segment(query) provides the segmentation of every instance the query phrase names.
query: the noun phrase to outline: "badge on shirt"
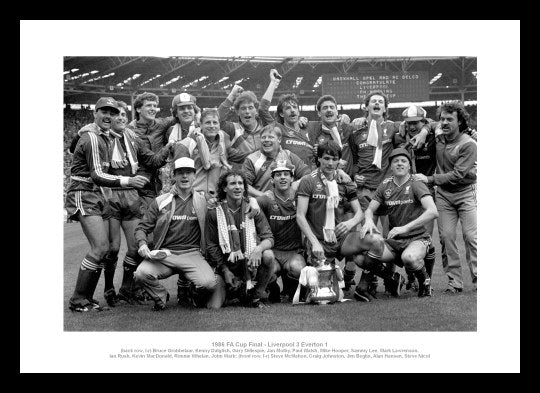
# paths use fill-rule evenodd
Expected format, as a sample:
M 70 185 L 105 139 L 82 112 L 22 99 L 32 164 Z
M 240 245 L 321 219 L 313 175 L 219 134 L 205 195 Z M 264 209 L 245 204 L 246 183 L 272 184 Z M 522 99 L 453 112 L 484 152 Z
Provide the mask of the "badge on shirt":
M 388 198 L 391 196 L 392 190 L 390 189 L 386 189 L 385 192 L 385 196 Z
M 279 207 L 277 203 L 275 203 L 272 205 L 272 209 L 276 211 L 280 210 L 279 209 Z
M 406 187 L 405 192 L 403 193 L 408 194 L 409 194 L 410 185 L 409 185 L 407 186 Z
M 323 185 L 321 183 L 317 183 L 315 189 L 318 193 L 319 192 L 323 190 Z

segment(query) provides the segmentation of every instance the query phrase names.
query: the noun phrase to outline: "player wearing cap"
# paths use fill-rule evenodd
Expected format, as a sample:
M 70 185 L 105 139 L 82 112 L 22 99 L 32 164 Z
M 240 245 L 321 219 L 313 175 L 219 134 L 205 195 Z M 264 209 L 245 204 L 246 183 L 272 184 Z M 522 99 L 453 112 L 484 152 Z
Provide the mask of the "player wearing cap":
M 229 159 L 234 169 L 240 169 L 244 159 L 251 153 L 259 149 L 261 145 L 260 136 L 263 127 L 275 121 L 268 111 L 260 110 L 259 106 L 259 102 L 255 94 L 251 91 L 244 91 L 241 86 L 235 85 L 228 96 L 218 108 L 220 120 L 220 128 L 231 137 L 231 143 L 233 148 L 238 149 L 239 155 L 235 156 L 231 155 Z M 232 107 L 234 107 L 235 114 L 238 118 L 238 122 L 231 122 L 225 120 Z
M 159 108 L 159 99 L 156 94 L 145 92 L 138 95 L 133 102 L 133 106 L 135 110 L 135 118 L 129 124 L 129 128 L 133 130 L 142 141 L 146 147 L 156 153 L 167 144 L 166 131 L 178 121 L 173 115 L 165 118 L 156 118 Z M 139 195 L 143 198 L 143 209 L 146 209 L 149 203 L 158 196 L 162 188 L 162 182 L 160 178 L 159 171 L 142 165 L 139 169 L 139 173 L 148 178 L 149 182 L 143 189 L 139 191 Z
M 184 92 L 175 96 L 172 101 L 171 108 L 171 114 L 177 121 L 177 123 L 170 127 L 166 134 L 167 140 L 171 142 L 179 141 L 187 137 L 189 133 L 199 126 L 200 113 L 200 109 L 196 104 L 196 97 L 188 93 Z
M 242 172 L 233 170 L 221 175 L 218 184 L 218 202 L 217 207 L 208 209 L 206 225 L 207 258 L 209 262 L 223 277 L 226 284 L 228 299 L 238 298 L 245 306 L 260 307 L 259 301 L 265 294 L 266 288 L 274 273 L 274 255 L 271 249 L 274 244 L 273 235 L 266 218 L 264 214 L 259 214 L 250 219 L 250 207 L 248 201 L 246 181 Z M 253 278 L 257 282 L 253 287 L 252 282 Z
M 77 143 L 72 160 L 70 183 L 67 190 L 65 206 L 69 218 L 80 222 L 84 233 L 88 240 L 91 248 L 81 263 L 74 292 L 69 302 L 69 308 L 73 311 L 82 312 L 103 310 L 98 301 L 92 298 L 103 267 L 105 255 L 109 247 L 107 222 L 103 220 L 105 201 L 100 187 L 129 187 L 141 188 L 147 183 L 147 179 L 141 176 L 124 176 L 112 175 L 108 173 L 111 159 L 112 143 L 109 133 L 113 119 L 119 112 L 119 106 L 113 98 L 103 97 L 96 102 L 94 113 L 94 122 L 80 129 L 80 139 Z
M 115 306 L 118 300 L 123 300 L 131 303 L 140 301 L 144 298 L 140 292 L 133 284 L 133 273 L 142 259 L 137 252 L 138 247 L 134 235 L 135 229 L 143 215 L 141 208 L 141 200 L 136 189 L 132 187 L 112 187 L 103 189 L 108 197 L 104 216 L 109 222 L 109 237 L 110 241 L 109 250 L 104 259 L 104 275 L 105 281 L 104 296 L 109 306 Z M 120 113 L 112 118 L 110 134 L 112 141 L 112 152 L 109 173 L 114 175 L 135 177 L 140 163 L 149 168 L 157 169 L 165 164 L 173 144 L 168 144 L 156 154 L 144 146 L 141 141 L 132 130 L 126 127 L 128 121 L 127 112 L 127 104 L 122 101 L 117 101 Z M 123 263 L 123 275 L 121 287 L 117 296 L 113 285 L 113 281 L 121 242 L 120 227 L 124 231 L 127 245 L 127 250 Z
M 374 213 L 383 203 L 386 207 L 388 212 L 390 230 L 386 239 L 379 235 L 374 235 L 375 241 L 360 266 L 385 280 L 385 285 L 393 296 L 399 296 L 405 279 L 397 272 L 392 272 L 384 267 L 382 263 L 392 263 L 400 266 L 404 266 L 406 271 L 415 275 L 419 283 L 418 297 L 431 296 L 431 282 L 424 265 L 424 260 L 431 241 L 431 235 L 426 231 L 425 224 L 437 218 L 438 214 L 432 197 L 425 184 L 419 181 L 415 181 L 410 172 L 411 166 L 411 158 L 407 150 L 400 147 L 391 151 L 389 155 L 391 177 L 385 179 L 375 192 L 365 213 L 365 221 L 361 231 L 362 237 L 378 231 L 373 219 Z M 354 297 L 361 301 L 372 301 L 372 296 L 362 282 L 356 287 Z
M 300 229 L 296 222 L 296 204 L 294 192 L 291 186 L 293 180 L 294 167 L 285 161 L 277 161 L 271 165 L 271 180 L 273 188 L 257 198 L 258 202 L 268 221 L 274 237 L 274 245 L 272 249 L 276 261 L 274 274 L 281 276 L 283 284 L 283 292 L 289 297 L 289 301 L 292 301 L 295 289 L 297 288 L 301 270 L 306 264 L 303 255 L 302 238 Z M 269 301 L 280 302 L 280 288 L 276 281 L 272 281 L 268 286 L 269 292 Z
M 134 275 L 136 281 L 141 284 L 154 300 L 153 311 L 160 311 L 165 309 L 169 294 L 159 281 L 177 273 L 183 276 L 192 283 L 199 298 L 197 304 L 204 305 L 208 308 L 220 308 L 224 301 L 225 295 L 224 284 L 220 276 L 216 275 L 204 257 L 206 253 L 205 226 L 207 210 L 205 196 L 193 189 L 193 183 L 195 179 L 195 168 L 193 159 L 185 157 L 175 160 L 175 185 L 171 192 L 161 195 L 151 203 L 141 222 L 136 229 L 135 236 L 139 245 L 139 254 L 146 259 L 138 267 Z M 148 246 L 147 237 L 148 233 L 153 233 L 154 240 L 153 253 Z M 160 256 L 157 250 L 162 250 L 164 255 Z M 163 251 L 168 250 L 170 254 Z
M 416 173 L 415 177 L 429 185 L 437 185 L 436 198 L 436 203 L 439 214 L 438 225 L 439 233 L 444 244 L 447 257 L 447 261 L 443 260 L 443 267 L 448 278 L 447 293 L 457 293 L 463 291 L 463 282 L 460 259 L 456 242 L 456 231 L 458 219 L 460 221 L 465 242 L 466 256 L 471 274 L 473 285 L 477 283 L 477 243 L 476 212 L 477 146 L 476 141 L 464 132 L 468 127 L 469 115 L 461 102 L 449 102 L 441 105 L 436 112 L 439 118 L 440 135 L 436 136 L 436 156 L 437 166 L 436 173 L 430 176 Z
M 261 136 L 261 145 L 260 149 L 249 155 L 245 160 L 242 169 L 247 181 L 249 195 L 257 197 L 262 195 L 272 188 L 271 173 L 271 168 L 272 164 L 278 161 L 284 161 L 289 164 L 294 168 L 293 174 L 296 181 L 292 187 L 296 189 L 299 179 L 303 176 L 310 173 L 310 168 L 295 154 L 286 149 L 282 149 L 280 145 L 281 137 L 281 129 L 273 123 L 264 127 L 260 134 Z
M 427 113 L 421 106 L 413 105 L 402 111 L 404 127 L 400 127 L 399 133 L 394 134 L 394 146 L 406 148 L 411 157 L 412 167 L 412 174 L 421 173 L 431 177 L 435 171 L 436 166 L 435 143 L 435 134 L 431 129 L 421 145 L 414 145 L 413 138 L 420 134 L 423 128 L 427 125 L 432 123 L 432 120 L 427 118 Z M 427 273 L 431 279 L 435 259 L 435 249 L 432 243 L 424 260 Z M 408 273 L 406 288 L 409 289 L 414 288 L 416 279 L 414 275 Z M 426 223 L 426 230 L 432 236 L 435 220 Z M 428 185 L 428 188 L 435 201 L 435 191 L 433 186 Z M 444 247 L 441 241 L 443 261 L 446 257 Z
M 356 193 L 356 185 L 352 182 L 344 183 L 337 181 L 336 170 L 341 157 L 341 147 L 335 142 L 330 140 L 318 145 L 317 154 L 320 168 L 301 178 L 297 193 L 297 223 L 306 238 L 307 263 L 316 266 L 324 260 L 335 263 L 335 258 L 340 259 L 345 256 L 352 256 L 370 249 L 369 237 L 362 239 L 359 232 L 352 231 L 361 221 L 363 217 Z M 342 212 L 345 201 L 349 203 L 355 215 L 351 218 L 345 221 Z

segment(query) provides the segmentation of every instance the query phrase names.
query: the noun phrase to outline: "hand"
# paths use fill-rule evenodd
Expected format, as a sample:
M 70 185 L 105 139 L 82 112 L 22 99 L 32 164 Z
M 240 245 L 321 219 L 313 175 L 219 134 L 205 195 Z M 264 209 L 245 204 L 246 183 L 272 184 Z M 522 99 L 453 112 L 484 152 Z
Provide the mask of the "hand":
M 262 258 L 262 250 L 258 246 L 254 248 L 254 249 L 249 257 L 248 264 L 248 266 L 250 266 L 254 268 L 258 268 L 260 266 Z
M 436 123 L 435 132 L 435 136 L 437 136 L 443 134 L 441 122 L 440 124 L 440 121 Z
M 338 117 L 338 122 L 340 122 L 344 124 L 350 124 L 351 120 L 349 116 L 347 114 L 343 114 Z
M 410 142 L 414 149 L 421 149 L 425 143 L 427 135 L 427 133 L 425 132 L 420 132 L 412 138 L 411 138 Z
M 426 175 L 419 173 L 412 175 L 414 180 L 421 181 L 425 183 L 428 183 L 428 179 Z
M 232 97 L 235 97 L 242 93 L 245 90 L 239 85 L 234 85 L 234 87 L 232 89 L 230 94 L 234 96 Z
M 476 141 L 477 139 L 477 130 L 475 129 L 471 129 L 471 134 L 470 134 L 472 138 Z
M 198 127 L 193 130 L 193 135 L 196 137 L 204 137 L 203 132 L 202 134 L 201 129 L 202 128 Z
M 340 223 L 336 226 L 334 231 L 337 238 L 339 238 L 345 235 L 353 229 L 353 225 L 351 224 L 350 220 L 345 221 Z
M 260 207 L 258 203 L 255 198 L 251 197 L 249 197 L 249 200 L 250 210 L 248 214 L 248 218 L 252 218 L 256 217 L 259 213 L 260 211 Z
M 224 282 L 229 285 L 233 285 L 234 277 L 235 277 L 233 273 L 229 270 L 228 269 L 224 269 L 223 274 Z
M 141 245 L 138 250 L 138 253 L 141 257 L 151 259 L 150 249 L 149 249 L 147 244 L 146 243 L 142 245 Z
M 308 119 L 305 117 L 301 116 L 300 118 L 299 116 L 298 124 L 300 128 L 304 128 L 307 124 L 308 123 Z
M 139 175 L 135 175 L 137 176 L 131 177 L 129 178 L 128 182 L 128 186 L 141 189 L 148 183 L 148 179 L 146 177 Z
M 325 258 L 324 250 L 320 242 L 316 241 L 316 242 L 312 244 L 312 253 L 313 255 L 318 261 L 326 259 Z
M 342 169 L 338 169 L 336 179 L 338 183 L 348 183 L 352 181 L 352 180 L 348 174 L 344 171 Z
M 353 125 L 356 130 L 361 128 L 367 124 L 367 118 L 363 117 L 359 117 L 361 118 L 356 118 L 353 120 L 351 124 Z
M 362 238 L 363 238 L 368 234 L 373 235 L 373 232 L 378 233 L 380 233 L 373 221 L 371 220 L 366 219 L 366 220 L 360 232 L 361 239 Z
M 270 72 L 270 78 L 272 82 L 279 84 L 280 81 L 282 77 L 278 72 L 276 69 L 271 69 Z
M 395 227 L 390 230 L 388 234 L 388 239 L 394 238 L 394 237 L 408 232 L 404 226 L 400 226 L 402 227 Z
M 365 183 L 365 176 L 361 175 L 355 175 L 354 179 L 357 186 L 363 186 Z
M 405 137 L 406 129 L 406 123 L 407 122 L 403 121 L 399 123 L 399 134 L 403 137 Z

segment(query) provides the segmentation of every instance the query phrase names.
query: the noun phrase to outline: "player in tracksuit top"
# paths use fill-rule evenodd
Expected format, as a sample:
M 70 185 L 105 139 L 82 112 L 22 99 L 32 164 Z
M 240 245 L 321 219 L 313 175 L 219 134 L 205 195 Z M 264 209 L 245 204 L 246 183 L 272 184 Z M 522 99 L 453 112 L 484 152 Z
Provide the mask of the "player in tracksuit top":
M 411 166 L 411 158 L 407 150 L 402 148 L 396 148 L 390 153 L 389 158 L 392 176 L 385 179 L 377 189 L 365 213 L 365 221 L 361 232 L 362 236 L 370 234 L 374 236 L 375 241 L 362 262 L 361 267 L 385 279 L 385 285 L 393 296 L 399 296 L 404 280 L 400 274 L 384 268 L 383 263 L 394 264 L 404 266 L 406 271 L 416 276 L 419 283 L 418 297 L 431 296 L 431 281 L 425 269 L 424 260 L 431 242 L 431 235 L 426 231 L 425 224 L 438 217 L 437 209 L 430 193 L 425 184 L 414 179 L 410 172 Z M 373 219 L 374 213 L 382 203 L 387 207 L 390 229 L 386 240 L 380 234 L 373 234 L 378 231 Z M 355 298 L 361 301 L 372 301 L 368 288 L 360 283 L 355 290 Z
M 276 263 L 274 273 L 282 278 L 283 286 L 283 292 L 292 301 L 295 289 L 297 288 L 301 270 L 306 266 L 303 249 L 301 232 L 296 222 L 296 206 L 295 193 L 291 187 L 294 170 L 293 166 L 282 160 L 271 165 L 271 172 L 273 188 L 257 198 L 257 202 L 267 219 L 274 237 L 274 245 L 272 249 Z M 273 280 L 267 287 L 270 302 L 281 302 L 279 285 Z
M 414 175 L 420 180 L 429 185 L 437 185 L 436 204 L 439 212 L 438 227 L 441 238 L 444 243 L 447 256 L 447 262 L 443 261 L 443 267 L 448 278 L 448 285 L 445 292 L 452 294 L 462 292 L 463 286 L 460 258 L 456 242 L 456 231 L 458 219 L 461 223 L 465 242 L 466 256 L 473 283 L 476 287 L 477 277 L 477 236 L 476 211 L 477 207 L 476 192 L 477 168 L 477 145 L 475 140 L 465 133 L 468 128 L 469 115 L 461 102 L 449 102 L 441 105 L 438 109 L 439 124 L 435 125 L 437 166 L 436 173 L 431 176 L 420 174 Z
M 105 257 L 104 276 L 105 280 L 104 295 L 108 305 L 114 307 L 119 299 L 132 304 L 144 299 L 140 289 L 133 285 L 133 273 L 138 265 L 142 260 L 137 252 L 138 247 L 134 236 L 136 227 L 143 216 L 141 205 L 141 199 L 136 189 L 132 187 L 112 187 L 104 189 L 108 195 L 104 218 L 109 219 L 109 233 L 110 245 L 109 250 Z M 126 127 L 127 119 L 127 104 L 122 101 L 117 101 L 121 112 L 113 118 L 110 134 L 112 138 L 112 146 L 111 165 L 109 169 L 109 174 L 121 176 L 134 176 L 137 172 L 140 163 L 148 168 L 158 169 L 165 164 L 173 145 L 172 143 L 165 146 L 156 154 L 146 147 L 133 131 Z M 123 275 L 121 287 L 117 295 L 113 286 L 113 282 L 121 240 L 120 227 L 124 231 L 127 245 L 127 250 L 123 263 Z
M 138 95 L 135 99 L 133 105 L 135 112 L 135 118 L 130 122 L 128 126 L 142 141 L 146 147 L 156 153 L 167 144 L 166 131 L 178 121 L 175 117 L 171 116 L 164 118 L 156 118 L 156 115 L 159 110 L 159 100 L 158 96 L 152 93 L 145 92 Z M 147 184 L 139 193 L 142 199 L 143 210 L 159 195 L 162 189 L 162 182 L 160 178 L 158 170 L 141 165 L 138 173 L 150 179 Z
M 240 170 L 243 162 L 248 155 L 260 148 L 261 144 L 260 135 L 263 127 L 273 122 L 274 120 L 267 110 L 262 112 L 259 107 L 259 102 L 255 95 L 252 91 L 243 91 L 241 86 L 235 85 L 228 96 L 218 108 L 221 130 L 228 134 L 231 140 L 231 146 L 237 150 L 239 154 L 230 154 L 229 161 L 234 169 Z M 234 106 L 235 114 L 239 121 L 231 122 L 226 120 L 232 106 Z
M 112 143 L 109 133 L 112 118 L 119 113 L 119 106 L 113 98 L 107 97 L 101 97 L 96 104 L 94 114 L 94 123 L 83 128 L 91 130 L 82 134 L 75 148 L 71 169 L 71 177 L 66 196 L 65 207 L 69 218 L 80 222 L 91 248 L 81 263 L 74 292 L 69 302 L 69 308 L 73 311 L 82 312 L 103 310 L 98 301 L 92 298 L 99 279 L 104 262 L 103 260 L 109 248 L 108 229 L 108 223 L 103 220 L 105 201 L 100 187 L 129 187 L 142 188 L 148 181 L 145 177 L 137 175 L 132 177 L 112 175 L 108 174 L 111 159 Z

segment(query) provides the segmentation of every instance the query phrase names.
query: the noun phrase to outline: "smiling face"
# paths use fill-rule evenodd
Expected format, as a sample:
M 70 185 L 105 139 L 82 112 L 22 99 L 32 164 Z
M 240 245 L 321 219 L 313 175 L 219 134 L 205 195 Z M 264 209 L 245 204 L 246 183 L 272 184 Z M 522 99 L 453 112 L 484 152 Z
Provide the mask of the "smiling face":
M 384 97 L 379 95 L 375 95 L 371 96 L 367 106 L 368 114 L 373 118 L 382 117 L 386 111 L 386 105 Z
M 278 171 L 273 173 L 272 176 L 272 182 L 274 185 L 275 189 L 282 191 L 287 191 L 290 187 L 293 180 L 292 173 L 288 170 L 284 170 L 282 171 Z
M 158 103 L 155 101 L 143 100 L 143 104 L 140 108 L 136 109 L 140 117 L 140 120 L 142 120 L 146 122 L 150 122 L 154 120 L 156 115 L 158 111 Z
M 218 116 L 214 115 L 206 115 L 202 120 L 201 126 L 201 130 L 204 135 L 209 141 L 213 141 L 217 135 L 219 130 L 219 120 Z
M 237 175 L 231 175 L 226 178 L 227 182 L 224 190 L 228 203 L 235 205 L 239 205 L 241 202 L 244 195 L 244 188 L 245 186 L 242 177 Z
M 103 107 L 94 112 L 94 121 L 97 126 L 101 129 L 106 131 L 110 130 L 113 119 L 119 112 L 113 108 Z
M 395 177 L 403 177 L 409 174 L 410 167 L 410 163 L 407 157 L 403 155 L 399 156 L 397 156 L 392 158 L 390 165 L 392 173 Z
M 322 102 L 319 109 L 318 114 L 324 124 L 328 126 L 332 126 L 336 123 L 338 116 L 338 112 L 336 104 L 332 100 L 327 100 Z
M 406 123 L 407 131 L 412 135 L 416 135 L 421 129 L 423 125 L 424 124 L 420 121 L 407 121 Z
M 282 113 L 279 115 L 284 119 L 284 124 L 288 126 L 293 128 L 298 122 L 300 114 L 298 106 L 295 102 L 289 101 L 284 103 Z
M 193 183 L 195 179 L 195 170 L 188 168 L 179 168 L 174 171 L 174 178 L 176 182 L 177 187 L 182 191 L 186 192 L 191 190 Z
M 177 116 L 179 120 L 182 125 L 188 126 L 194 121 L 195 117 L 195 109 L 193 105 L 189 104 L 187 105 L 178 105 L 176 111 Z
M 128 119 L 126 111 L 122 106 L 120 109 L 120 113 L 117 115 L 113 117 L 111 124 L 112 130 L 118 132 L 123 132 L 127 123 Z
M 252 130 L 256 127 L 257 123 L 256 115 L 257 113 L 257 109 L 254 103 L 250 101 L 243 101 L 239 106 L 237 112 L 241 122 L 248 130 Z
M 279 132 L 279 128 L 275 127 L 269 130 L 264 130 L 261 134 L 261 146 L 262 152 L 266 155 L 270 155 L 272 156 L 279 151 L 281 139 L 277 136 L 276 131 Z

